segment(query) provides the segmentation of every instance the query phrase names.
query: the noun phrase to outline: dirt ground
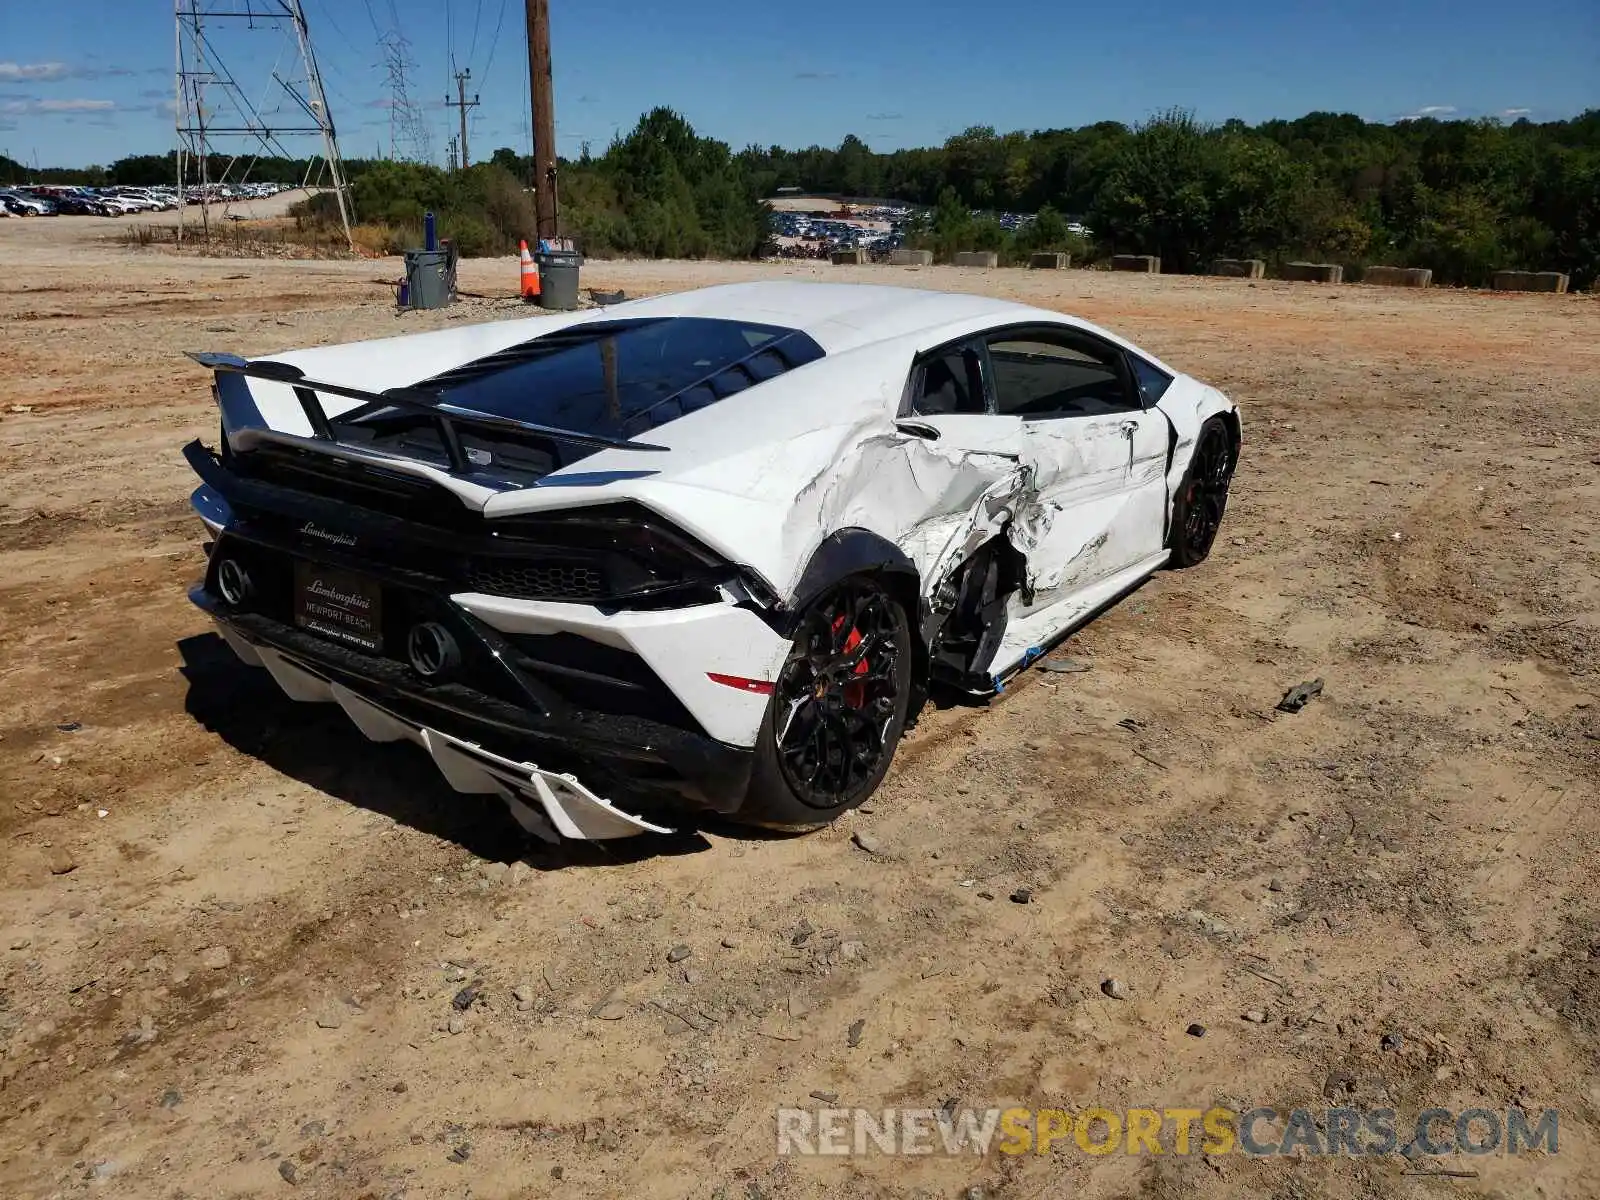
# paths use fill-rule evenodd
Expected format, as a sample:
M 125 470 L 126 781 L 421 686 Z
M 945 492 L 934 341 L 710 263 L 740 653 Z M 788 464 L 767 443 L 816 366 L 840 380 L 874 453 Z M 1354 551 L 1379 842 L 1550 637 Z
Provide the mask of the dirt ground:
M 1159 576 L 1062 648 L 1086 673 L 1028 673 L 993 707 L 929 708 L 876 799 L 825 833 L 784 839 L 714 829 L 696 837 L 529 851 L 496 801 L 454 795 L 413 749 L 369 744 L 331 707 L 295 705 L 231 659 L 183 594 L 202 566 L 181 444 L 217 433 L 206 376 L 179 352 L 206 347 L 254 354 L 515 314 L 515 302 L 473 300 L 445 313 L 395 315 L 389 262 L 203 261 L 125 250 L 67 219 L 0 222 L 0 1192 L 0 1196 L 669 1197 L 1575 1197 L 1600 1195 L 1600 615 L 1600 300 L 1055 272 L 647 263 L 590 264 L 585 284 L 640 293 L 780 275 L 981 291 L 1075 312 L 1114 328 L 1237 398 L 1246 440 L 1227 523 L 1208 564 Z M 775 1109 L 831 1105 L 883 1108 L 1380 1105 L 1411 1119 L 1425 1107 L 1560 1107 L 1559 1154 L 1431 1159 L 1136 1155 L 778 1157 Z M 491 296 L 515 287 L 514 262 L 466 262 L 462 286 Z M 1319 677 L 1326 689 L 1296 716 L 1273 712 L 1287 687 Z

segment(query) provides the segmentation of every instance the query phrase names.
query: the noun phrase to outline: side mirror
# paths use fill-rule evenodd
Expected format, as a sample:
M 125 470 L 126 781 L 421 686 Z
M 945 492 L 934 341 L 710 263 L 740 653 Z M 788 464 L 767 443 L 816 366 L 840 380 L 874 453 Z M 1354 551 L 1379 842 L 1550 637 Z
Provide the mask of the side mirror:
M 895 423 L 897 430 L 903 433 L 928 440 L 938 440 L 941 434 L 937 427 L 929 423 L 913 419 L 898 419 Z

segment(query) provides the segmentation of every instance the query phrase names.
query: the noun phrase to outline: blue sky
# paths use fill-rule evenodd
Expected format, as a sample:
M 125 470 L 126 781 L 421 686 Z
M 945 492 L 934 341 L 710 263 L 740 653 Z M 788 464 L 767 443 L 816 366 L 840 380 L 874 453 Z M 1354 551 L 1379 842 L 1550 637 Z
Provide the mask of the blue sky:
M 1150 0 L 1080 6 L 1045 0 L 986 5 L 935 0 L 777 6 L 727 0 L 551 0 L 559 136 L 562 154 L 574 154 L 585 139 L 598 149 L 654 104 L 674 106 L 701 131 L 734 144 L 834 145 L 852 131 L 879 149 L 936 143 L 970 125 L 990 124 L 1002 130 L 1074 126 L 1104 119 L 1135 121 L 1170 106 L 1193 108 L 1202 118 L 1258 120 L 1332 109 L 1386 121 L 1413 114 L 1558 118 L 1600 105 L 1600 4 L 1595 0 L 1213 0 L 1209 3 Z M 0 0 L 0 151 L 30 164 L 75 165 L 171 148 L 174 30 L 169 0 Z M 442 158 L 455 113 L 444 106 L 451 65 L 470 68 L 481 101 L 468 132 L 475 160 L 503 144 L 527 150 L 526 57 L 521 0 L 303 0 L 346 156 L 368 156 L 388 146 L 389 125 L 379 32 L 403 31 L 415 62 L 409 93 L 428 123 L 435 156 Z M 271 76 L 293 68 L 284 38 L 213 21 L 219 53 L 260 109 L 286 121 L 288 99 Z M 200 0 L 212 9 L 241 8 L 246 0 Z

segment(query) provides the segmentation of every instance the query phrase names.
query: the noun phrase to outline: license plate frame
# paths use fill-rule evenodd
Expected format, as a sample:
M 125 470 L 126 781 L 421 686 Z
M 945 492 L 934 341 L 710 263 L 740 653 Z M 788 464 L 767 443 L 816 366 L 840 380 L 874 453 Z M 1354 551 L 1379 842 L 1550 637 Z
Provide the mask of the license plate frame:
M 320 636 L 372 653 L 381 653 L 383 646 L 383 589 L 378 581 L 361 573 L 306 560 L 296 560 L 294 570 L 293 615 L 296 626 Z

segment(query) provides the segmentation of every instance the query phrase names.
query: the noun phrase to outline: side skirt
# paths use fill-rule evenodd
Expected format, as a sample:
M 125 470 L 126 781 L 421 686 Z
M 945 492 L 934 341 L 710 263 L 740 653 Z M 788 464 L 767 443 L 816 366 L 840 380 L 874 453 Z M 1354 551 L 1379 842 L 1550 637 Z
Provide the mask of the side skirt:
M 1090 587 L 1077 592 L 1049 607 L 1009 623 L 992 672 L 995 692 L 1002 691 L 1006 682 L 1079 629 L 1119 602 L 1158 570 L 1169 559 L 1170 551 L 1165 549 Z

